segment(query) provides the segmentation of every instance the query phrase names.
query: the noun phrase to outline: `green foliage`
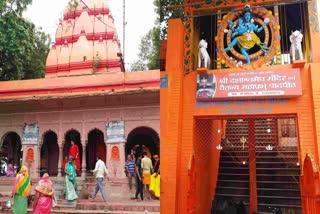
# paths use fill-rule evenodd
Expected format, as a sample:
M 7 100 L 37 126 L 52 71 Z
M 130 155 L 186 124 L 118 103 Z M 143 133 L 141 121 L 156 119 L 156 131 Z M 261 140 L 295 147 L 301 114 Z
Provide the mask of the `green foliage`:
M 153 69 L 159 69 L 160 67 L 160 32 L 160 28 L 158 27 L 154 27 L 151 32 L 152 36 L 152 44 L 153 46 L 151 54 L 149 58 L 148 65 L 148 69 L 152 70 Z
M 174 8 L 170 8 L 170 6 L 180 5 L 184 4 L 184 0 L 161 0 L 161 3 L 159 11 L 160 15 L 160 27 L 161 31 L 160 32 L 160 36 L 161 40 L 162 40 L 166 39 L 167 35 L 168 21 L 170 18 L 183 18 L 184 14 L 184 8 L 182 7 Z
M 9 13 L 13 13 L 20 17 L 22 16 L 22 12 L 26 10 L 27 6 L 32 3 L 32 0 L 0 0 L 0 17 Z
M 36 29 L 34 25 L 22 17 L 22 13 L 32 1 L 32 0 L 6 0 L 0 2 L 0 76 L 0 80 L 15 80 L 35 78 L 40 78 L 44 76 L 46 59 L 49 49 L 50 37 L 41 31 L 41 29 Z
M 149 31 L 144 37 L 142 37 L 139 47 L 138 60 L 131 65 L 131 70 L 134 71 L 150 70 L 155 69 L 159 69 L 160 67 L 159 56 L 160 58 L 160 42 L 159 33 L 160 29 L 157 27 L 155 27 Z
M 50 49 L 49 46 L 50 46 L 51 40 L 49 35 L 41 31 L 41 28 L 37 29 L 34 29 L 33 32 L 32 36 L 33 42 L 33 49 L 30 53 L 31 61 L 27 62 L 25 68 L 24 66 L 25 71 L 25 75 L 23 79 L 28 79 L 43 78 L 45 74 L 45 70 L 46 60 Z

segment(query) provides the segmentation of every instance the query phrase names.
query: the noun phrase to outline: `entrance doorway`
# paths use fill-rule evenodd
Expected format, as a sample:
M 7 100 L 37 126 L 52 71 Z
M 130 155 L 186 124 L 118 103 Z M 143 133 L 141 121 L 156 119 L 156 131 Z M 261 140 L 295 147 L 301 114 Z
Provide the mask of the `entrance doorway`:
M 95 168 L 96 158 L 99 155 L 106 164 L 106 145 L 104 141 L 104 136 L 102 131 L 98 129 L 93 129 L 95 130 L 90 131 L 88 135 L 88 143 L 86 147 L 86 170 L 91 170 Z
M 21 165 L 22 157 L 23 151 L 22 153 L 22 148 L 20 136 L 15 132 L 10 132 L 6 134 L 3 140 L 1 147 L 1 156 L 6 157 L 8 162 L 9 161 L 12 160 L 14 165 L 20 166 Z
M 138 154 L 145 151 L 149 157 L 150 157 L 155 154 L 159 154 L 159 143 L 160 145 L 159 137 L 156 131 L 148 127 L 138 127 L 133 130 L 129 133 L 125 147 L 126 156 L 133 153 Z
M 71 129 L 65 135 L 65 143 L 63 149 L 63 157 L 69 156 L 69 152 L 71 145 L 71 140 L 73 140 L 78 147 L 79 151 L 80 163 L 80 168 L 82 165 L 82 154 L 83 150 L 82 147 L 80 134 L 77 130 Z M 80 170 L 81 172 L 81 169 Z
M 207 200 L 202 196 L 208 187 L 214 188 L 208 192 L 214 196 L 214 200 L 212 204 L 211 213 L 221 213 L 223 208 L 230 207 L 228 208 L 233 209 L 241 204 L 244 210 L 242 213 L 252 213 L 253 211 L 266 212 L 270 212 L 277 209 L 282 211 L 282 213 L 302 213 L 301 208 L 300 181 L 300 169 L 298 149 L 297 125 L 295 116 L 283 117 L 253 117 L 210 119 L 196 119 L 195 140 L 194 146 L 196 163 L 195 169 L 199 170 L 197 174 L 197 192 L 198 200 Z M 207 175 L 201 172 L 201 164 L 206 163 L 211 167 L 210 172 L 206 171 Z M 213 184 L 207 181 L 213 178 Z M 203 187 L 205 183 L 207 187 Z
M 41 160 L 40 167 L 40 175 L 43 170 L 46 170 L 50 176 L 57 176 L 58 174 L 59 151 L 59 147 L 57 141 L 57 137 L 56 133 L 52 131 L 49 131 L 44 134 L 43 141 L 43 143 L 41 147 L 41 152 L 40 156 Z

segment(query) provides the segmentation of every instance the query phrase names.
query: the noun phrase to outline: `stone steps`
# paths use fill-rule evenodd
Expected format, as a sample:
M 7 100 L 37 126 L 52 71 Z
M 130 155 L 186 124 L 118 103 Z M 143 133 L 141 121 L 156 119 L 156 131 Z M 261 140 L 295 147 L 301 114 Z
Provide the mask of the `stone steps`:
M 151 213 L 160 213 L 160 201 L 158 200 L 143 201 L 137 202 L 138 201 L 128 199 L 124 201 L 122 200 L 111 200 L 106 203 L 101 200 L 103 199 L 88 199 L 90 200 L 85 200 L 71 201 L 71 202 L 64 200 L 58 200 L 58 205 L 52 209 L 52 213 L 116 213 L 125 213 L 123 214 L 130 213 L 142 213 L 146 212 Z M 1 205 L 5 207 L 5 202 L 10 198 L 1 198 Z M 11 213 L 11 210 L 2 210 L 0 213 Z M 30 208 L 28 213 L 33 213 Z
M 155 200 L 138 202 L 129 198 L 134 197 L 135 187 L 130 191 L 127 183 L 127 179 L 111 179 L 105 182 L 107 197 L 107 203 L 104 202 L 101 196 L 100 192 L 95 199 L 85 199 L 81 198 L 76 201 L 70 202 L 64 199 L 63 191 L 64 191 L 64 179 L 52 179 L 54 183 L 55 192 L 58 204 L 55 208 L 52 209 L 51 213 L 68 213 L 91 214 L 95 213 L 126 214 L 138 214 L 147 213 L 156 214 L 160 213 L 160 200 Z M 86 188 L 87 193 L 91 194 L 95 187 L 95 178 L 89 178 L 85 180 L 78 180 L 78 193 L 81 192 L 82 188 Z M 8 186 L 11 187 L 7 190 L 1 187 L 0 190 L 4 190 L 8 193 L 0 195 L 0 207 L 5 206 L 6 202 L 10 197 L 12 186 L 12 181 L 8 182 Z M 2 212 L 0 208 L 0 213 L 12 213 L 12 210 L 3 210 Z M 32 213 L 31 205 L 28 210 L 28 213 Z M 34 183 L 33 188 L 36 186 L 37 180 L 32 183 Z M 87 186 L 83 186 L 84 183 Z M 34 193 L 34 190 L 31 191 Z
M 52 210 L 51 213 L 68 214 L 103 214 L 101 213 L 108 214 L 147 214 L 145 213 L 152 214 L 160 214 L 160 212 L 139 211 L 119 211 L 101 210 Z M 3 214 L 12 214 L 12 211 L 10 210 L 5 210 L 0 212 Z M 28 209 L 28 214 L 33 214 L 32 209 Z
M 82 201 L 80 200 L 77 204 L 76 210 L 99 210 L 120 211 L 137 211 L 160 212 L 160 201 L 154 201 L 156 200 L 139 202 L 134 201 L 116 202 L 110 202 L 104 203 L 106 202 L 92 201 L 88 200 Z

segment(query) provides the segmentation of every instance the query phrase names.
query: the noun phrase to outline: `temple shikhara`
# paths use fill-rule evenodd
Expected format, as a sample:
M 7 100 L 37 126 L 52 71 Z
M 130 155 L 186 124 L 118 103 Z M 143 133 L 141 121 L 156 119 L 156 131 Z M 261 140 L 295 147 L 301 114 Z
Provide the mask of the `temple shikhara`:
M 99 154 L 109 169 L 109 180 L 106 187 L 108 198 L 129 199 L 128 183 L 124 169 L 126 155 L 136 152 L 146 151 L 148 156 L 159 154 L 160 144 L 159 134 L 160 130 L 159 83 L 159 70 L 135 72 L 125 72 L 120 43 L 110 8 L 107 0 L 88 0 L 83 2 L 79 0 L 72 0 L 66 6 L 57 28 L 55 38 L 47 58 L 45 78 L 40 79 L 0 82 L 0 154 L 1 160 L 11 161 L 15 165 L 23 164 L 29 168 L 29 172 L 33 182 L 37 182 L 41 174 L 44 170 L 48 171 L 51 179 L 59 186 L 64 184 L 64 168 L 65 160 L 68 156 L 72 140 L 78 146 L 79 152 L 80 166 L 77 177 L 79 190 L 86 188 L 92 193 L 95 183 L 95 178 L 90 171 L 95 168 L 96 158 Z M 2 196 L 11 195 L 14 178 L 1 173 L 0 186 Z M 85 205 L 78 201 L 77 208 L 86 209 Z M 153 205 L 156 212 L 160 204 Z
M 168 20 L 168 32 L 166 40 L 161 42 L 161 50 L 166 52 L 161 54 L 161 74 L 160 87 L 162 156 L 166 156 L 161 165 L 161 213 L 194 213 L 199 214 L 210 213 L 214 214 L 229 213 L 249 214 L 258 213 L 320 213 L 319 146 L 320 122 L 320 90 L 319 86 L 320 72 L 320 34 L 317 1 L 313 0 L 284 1 L 270 0 L 249 0 L 245 1 L 227 0 L 219 1 L 205 0 L 189 0 L 180 5 L 168 5 L 169 10 L 184 10 L 183 17 Z

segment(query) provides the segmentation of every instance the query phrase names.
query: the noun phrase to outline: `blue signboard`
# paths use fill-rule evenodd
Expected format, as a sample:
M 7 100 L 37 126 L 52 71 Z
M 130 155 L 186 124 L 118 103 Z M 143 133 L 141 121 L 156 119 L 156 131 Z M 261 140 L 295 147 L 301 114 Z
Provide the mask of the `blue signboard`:
M 36 145 L 38 144 L 39 128 L 37 123 L 33 123 L 35 124 L 26 124 L 23 129 L 22 142 L 23 145 L 29 144 L 27 145 L 33 144 L 31 145 Z
M 125 138 L 124 121 L 108 121 L 110 122 L 106 122 L 106 142 L 109 143 L 124 142 L 126 141 Z

